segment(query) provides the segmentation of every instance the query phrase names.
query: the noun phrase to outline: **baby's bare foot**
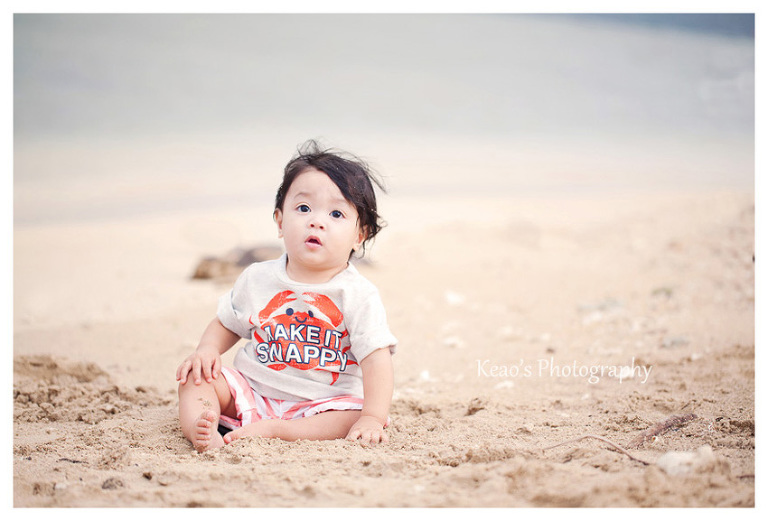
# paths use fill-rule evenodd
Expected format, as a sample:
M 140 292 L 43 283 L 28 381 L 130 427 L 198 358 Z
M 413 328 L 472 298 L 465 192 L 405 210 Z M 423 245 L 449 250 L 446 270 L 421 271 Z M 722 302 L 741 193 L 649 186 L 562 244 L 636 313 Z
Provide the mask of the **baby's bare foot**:
M 218 431 L 218 416 L 213 410 L 207 410 L 202 413 L 195 424 L 192 443 L 198 452 L 203 452 L 210 449 L 221 447 L 225 445 L 222 437 Z
M 287 420 L 262 420 L 255 422 L 234 430 L 226 434 L 223 438 L 224 444 L 229 444 L 239 439 L 247 437 L 259 437 L 270 438 L 279 437 L 277 430 L 280 424 Z

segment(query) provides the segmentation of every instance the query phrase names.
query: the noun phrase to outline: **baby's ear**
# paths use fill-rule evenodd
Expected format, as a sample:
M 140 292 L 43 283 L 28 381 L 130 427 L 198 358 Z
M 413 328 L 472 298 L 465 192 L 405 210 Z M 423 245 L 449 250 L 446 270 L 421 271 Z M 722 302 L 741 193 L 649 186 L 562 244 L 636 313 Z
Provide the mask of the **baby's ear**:
M 368 227 L 358 227 L 358 234 L 357 239 L 353 247 L 353 251 L 358 251 L 362 245 L 368 237 Z
M 277 225 L 278 229 L 278 238 L 282 238 L 283 237 L 282 226 L 283 215 L 280 209 L 275 209 L 273 214 L 273 218 L 275 221 Z

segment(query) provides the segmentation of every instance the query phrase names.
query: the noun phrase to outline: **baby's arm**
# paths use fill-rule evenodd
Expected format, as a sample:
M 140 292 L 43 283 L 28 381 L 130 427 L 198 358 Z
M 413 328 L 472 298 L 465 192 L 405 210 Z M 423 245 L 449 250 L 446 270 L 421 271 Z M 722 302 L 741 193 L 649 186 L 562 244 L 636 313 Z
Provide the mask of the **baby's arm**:
M 359 439 L 364 443 L 369 444 L 384 443 L 389 439 L 383 429 L 387 421 L 393 392 L 393 368 L 391 354 L 388 347 L 374 351 L 360 362 L 363 375 L 364 401 L 360 419 L 351 427 L 347 436 L 348 441 Z
M 218 377 L 221 367 L 221 355 L 230 349 L 241 337 L 223 326 L 218 318 L 214 318 L 209 324 L 203 334 L 195 352 L 188 356 L 177 369 L 176 380 L 185 385 L 190 371 L 196 385 L 201 383 L 201 375 L 209 383 Z

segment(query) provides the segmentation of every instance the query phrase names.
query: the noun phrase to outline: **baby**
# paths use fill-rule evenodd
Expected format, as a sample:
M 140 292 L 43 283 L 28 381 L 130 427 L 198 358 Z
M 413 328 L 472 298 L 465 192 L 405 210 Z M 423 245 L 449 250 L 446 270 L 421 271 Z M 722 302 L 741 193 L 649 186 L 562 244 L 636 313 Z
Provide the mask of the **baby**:
M 373 183 L 382 188 L 363 161 L 329 150 L 323 150 L 312 140 L 287 164 L 275 203 L 274 218 L 286 252 L 277 260 L 251 264 L 238 278 L 232 290 L 219 299 L 217 315 L 205 330 L 197 348 L 177 369 L 176 378 L 179 383 L 179 415 L 183 434 L 200 452 L 226 445 L 245 436 L 273 437 L 288 440 L 318 440 L 344 438 L 372 445 L 387 441 L 386 428 L 393 389 L 392 357 L 397 341 L 388 328 L 385 311 L 377 290 L 348 260 L 381 230 Z M 242 337 L 250 341 L 236 353 L 233 369 L 222 367 L 221 356 Z M 223 436 L 218 431 L 219 424 L 232 430 Z

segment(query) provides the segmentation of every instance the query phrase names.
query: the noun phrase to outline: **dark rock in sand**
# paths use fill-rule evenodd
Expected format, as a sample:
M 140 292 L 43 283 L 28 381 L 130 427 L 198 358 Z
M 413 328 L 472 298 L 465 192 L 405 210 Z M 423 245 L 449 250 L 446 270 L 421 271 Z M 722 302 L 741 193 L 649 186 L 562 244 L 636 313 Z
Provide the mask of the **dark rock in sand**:
M 240 274 L 244 268 L 255 262 L 259 262 L 278 258 L 283 252 L 282 247 L 274 245 L 263 245 L 249 248 L 236 248 L 219 257 L 212 256 L 204 257 L 198 264 L 192 276 L 193 279 L 212 279 L 233 278 Z

